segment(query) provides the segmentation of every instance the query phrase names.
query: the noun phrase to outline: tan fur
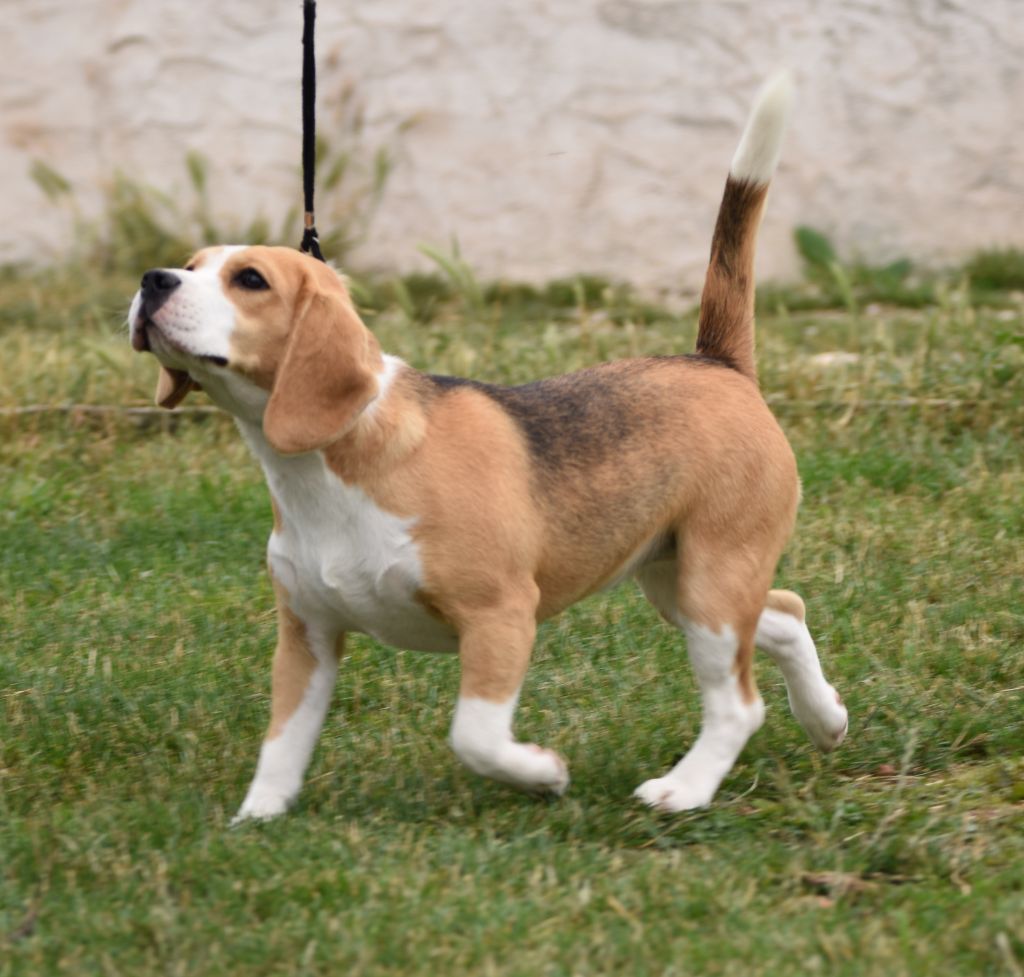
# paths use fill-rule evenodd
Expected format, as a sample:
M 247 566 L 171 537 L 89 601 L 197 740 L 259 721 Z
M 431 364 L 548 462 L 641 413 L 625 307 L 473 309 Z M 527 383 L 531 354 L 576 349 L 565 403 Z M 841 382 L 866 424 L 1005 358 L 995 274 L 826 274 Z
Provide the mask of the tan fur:
M 271 718 L 265 739 L 271 740 L 277 737 L 300 704 L 316 668 L 316 660 L 310 647 L 305 624 L 288 607 L 288 594 L 272 576 L 277 603 L 278 623 L 278 638 L 272 668 Z
M 805 604 L 801 597 L 795 593 L 787 590 L 774 589 L 769 591 L 765 603 L 766 607 L 788 614 L 795 618 L 802 623 L 805 621 Z
M 192 390 L 201 389 L 199 385 L 191 378 L 187 372 L 166 367 L 161 364 L 159 370 L 157 386 L 154 399 L 158 406 L 168 409 L 175 409 Z
M 711 254 L 702 295 L 696 348 L 698 353 L 730 363 L 745 376 L 756 380 L 756 366 L 754 356 L 754 307 L 755 289 L 754 266 L 756 236 L 767 194 L 768 184 L 753 184 L 730 176 L 727 181 L 712 240 Z
M 440 392 L 428 377 L 403 367 L 383 401 L 362 412 L 374 393 L 381 358 L 376 341 L 360 322 L 339 276 L 318 263 L 287 249 L 252 248 L 233 256 L 222 271 L 226 281 L 242 266 L 255 266 L 274 285 L 270 291 L 231 296 L 238 309 L 231 364 L 272 393 L 263 426 L 270 443 L 283 453 L 321 448 L 330 467 L 348 484 L 358 485 L 384 511 L 412 520 L 426 578 L 420 600 L 460 633 L 464 693 L 501 702 L 517 688 L 528 662 L 534 625 L 635 568 L 659 546 L 670 547 L 679 559 L 678 609 L 684 616 L 715 631 L 730 626 L 741 640 L 736 666 L 745 699 L 757 696 L 752 674 L 753 634 L 779 556 L 793 524 L 799 492 L 793 453 L 753 381 L 738 371 L 680 357 L 610 363 L 592 370 L 594 382 L 627 391 L 629 435 L 611 451 L 580 447 L 566 466 L 542 473 L 519 423 L 501 404 L 471 384 Z M 285 612 L 286 649 L 304 641 Z M 553 397 L 575 378 L 551 380 Z M 285 649 L 282 661 L 303 661 Z
M 422 548 L 429 604 L 461 633 L 502 603 L 535 600 L 534 617 L 541 621 L 617 578 L 659 534 L 677 535 L 684 554 L 679 605 L 685 616 L 712 629 L 733 626 L 742 641 L 737 667 L 746 698 L 756 696 L 752 675 L 753 634 L 777 560 L 793 523 L 798 495 L 794 460 L 782 433 L 754 387 L 733 371 L 713 370 L 681 360 L 657 366 L 649 377 L 649 439 L 643 431 L 628 450 L 550 486 L 537 505 L 528 448 L 512 420 L 485 395 L 471 388 L 456 391 L 425 408 L 417 397 L 415 375 L 395 384 L 382 410 L 326 450 L 327 461 L 345 481 L 359 485 L 384 510 L 419 519 L 413 533 Z M 471 663 L 464 692 L 500 701 L 509 684 L 500 680 L 493 691 Z M 598 532 L 584 533 L 575 528 L 603 518 Z M 483 654 L 463 645 L 462 658 Z
M 282 270 L 272 249 L 251 248 L 245 252 L 244 264 L 260 271 L 260 264 L 272 266 L 266 275 L 277 286 L 267 292 L 248 292 L 232 340 L 232 353 L 237 355 L 241 370 L 271 393 L 263 419 L 263 432 L 274 449 L 286 455 L 319 450 L 341 435 L 378 392 L 374 377 L 381 364 L 380 345 L 362 324 L 336 274 L 328 269 L 301 269 L 286 264 Z M 240 263 L 228 261 L 221 272 L 222 281 L 228 282 Z
M 519 691 L 528 667 L 536 632 L 535 594 L 509 594 L 504 600 L 485 610 L 475 609 L 468 614 L 460 634 L 460 652 L 461 672 L 460 695 L 499 703 L 506 702 Z
M 316 668 L 316 659 L 310 646 L 305 623 L 290 609 L 288 592 L 270 571 L 275 594 L 278 622 L 278 640 L 272 666 L 271 717 L 265 740 L 275 739 L 301 703 Z M 274 531 L 279 532 L 284 528 L 280 508 L 271 493 Z M 344 656 L 345 634 L 340 632 L 335 642 L 334 653 L 339 660 Z
M 322 263 L 288 249 L 257 247 L 221 251 L 217 271 L 234 316 L 213 302 L 211 352 L 196 351 L 196 372 L 215 400 L 233 412 L 275 491 L 295 499 L 294 517 L 322 540 L 270 540 L 273 564 L 295 568 L 301 600 L 309 594 L 312 634 L 341 623 L 410 647 L 448 647 L 457 635 L 462 675 L 451 745 L 469 768 L 525 789 L 564 790 L 569 781 L 565 763 L 550 751 L 516 741 L 510 726 L 539 622 L 602 588 L 633 575 L 664 618 L 684 632 L 705 705 L 703 731 L 691 751 L 667 776 L 646 781 L 636 795 L 655 807 L 676 811 L 706 804 L 764 714 L 752 672 L 755 635 L 763 622 L 762 644 L 786 672 L 792 707 L 817 744 L 832 748 L 845 732 L 846 712 L 821 708 L 822 680 L 813 648 L 791 625 L 762 616 L 766 605 L 803 618 L 802 601 L 790 592 L 769 590 L 780 554 L 794 523 L 800 488 L 793 453 L 758 390 L 754 354 L 754 259 L 756 236 L 789 96 L 784 77 L 759 96 L 726 185 L 717 220 L 698 324 L 697 355 L 628 359 L 513 388 L 420 373 L 382 352 L 359 318 L 342 279 Z M 295 754 L 298 766 L 284 778 L 290 735 L 266 748 L 239 817 L 274 815 L 286 806 L 327 706 L 326 687 L 309 685 L 318 668 L 305 623 L 291 610 L 286 590 L 276 581 L 279 623 L 269 741 L 276 738 L 311 692 Z M 156 315 L 174 282 L 146 276 L 139 300 Z M 165 404 L 175 404 L 189 389 L 169 372 L 161 381 Z M 132 338 L 136 350 L 147 346 L 146 321 L 134 320 Z M 278 456 L 319 452 L 320 459 L 286 461 Z M 321 459 L 345 486 L 323 477 Z M 282 513 L 273 499 L 275 529 L 280 532 Z M 444 627 L 422 617 L 411 597 Z

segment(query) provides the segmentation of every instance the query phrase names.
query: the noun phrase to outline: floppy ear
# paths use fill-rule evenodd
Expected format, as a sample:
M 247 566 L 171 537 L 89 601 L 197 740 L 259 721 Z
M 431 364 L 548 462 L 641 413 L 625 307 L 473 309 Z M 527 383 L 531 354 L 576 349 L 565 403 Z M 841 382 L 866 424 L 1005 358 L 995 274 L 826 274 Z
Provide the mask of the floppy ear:
M 375 395 L 378 387 L 371 366 L 371 335 L 345 297 L 316 291 L 302 304 L 290 331 L 283 359 L 277 371 L 271 395 L 264 414 L 263 431 L 270 445 L 281 454 L 295 454 L 323 448 L 344 434 Z
M 178 406 L 190 391 L 202 389 L 200 385 L 193 380 L 187 372 L 169 368 L 161 364 L 155 398 L 157 405 L 170 410 Z

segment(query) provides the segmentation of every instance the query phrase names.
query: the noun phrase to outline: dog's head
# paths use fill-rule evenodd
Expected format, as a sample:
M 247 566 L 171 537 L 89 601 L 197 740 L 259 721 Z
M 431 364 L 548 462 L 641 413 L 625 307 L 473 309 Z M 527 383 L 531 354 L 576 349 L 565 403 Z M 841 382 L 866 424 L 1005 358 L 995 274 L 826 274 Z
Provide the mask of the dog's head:
M 146 271 L 129 313 L 130 339 L 135 350 L 152 352 L 160 362 L 156 402 L 169 409 L 177 406 L 192 389 L 204 389 L 219 406 L 248 421 L 262 421 L 265 437 L 275 449 L 287 455 L 322 448 L 348 431 L 378 391 L 377 378 L 382 362 L 378 342 L 360 321 L 340 276 L 325 264 L 286 247 L 211 247 L 198 252 L 184 269 Z

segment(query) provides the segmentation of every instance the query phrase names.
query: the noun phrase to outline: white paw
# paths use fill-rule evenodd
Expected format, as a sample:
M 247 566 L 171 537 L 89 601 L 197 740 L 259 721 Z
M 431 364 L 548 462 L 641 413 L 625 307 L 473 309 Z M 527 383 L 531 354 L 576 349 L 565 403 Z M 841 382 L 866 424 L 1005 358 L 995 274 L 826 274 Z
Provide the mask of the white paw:
M 464 765 L 479 775 L 493 779 L 527 792 L 562 794 L 569 784 L 569 772 L 565 760 L 555 752 L 535 744 L 517 742 L 511 735 L 511 721 L 517 699 L 516 695 L 503 704 L 460 695 L 453 720 L 450 742 L 455 753 Z
M 563 794 L 570 784 L 570 777 L 567 763 L 561 755 L 554 751 L 532 743 L 519 745 L 531 755 L 530 763 L 524 765 L 528 770 L 528 783 L 525 789 L 558 795 Z
M 505 745 L 489 768 L 479 772 L 524 791 L 532 793 L 552 793 L 560 796 L 568 787 L 570 780 L 567 763 L 558 753 L 535 744 L 513 742 Z
M 526 744 L 513 741 L 504 744 L 493 752 L 480 750 L 464 751 L 458 755 L 463 763 L 475 773 L 506 784 L 528 793 L 550 793 L 561 795 L 569 785 L 570 780 L 567 763 L 559 754 L 534 744 Z
M 711 802 L 714 792 L 698 784 L 687 784 L 669 775 L 647 781 L 635 790 L 634 795 L 650 807 L 661 811 L 675 813 L 706 806 Z
M 823 752 L 830 752 L 838 747 L 843 741 L 848 730 L 848 713 L 838 692 L 830 685 L 826 685 L 820 695 L 816 696 L 813 702 L 790 701 L 793 713 L 816 747 Z
M 233 827 L 248 820 L 266 821 L 285 814 L 291 800 L 286 796 L 276 793 L 250 791 L 238 812 L 229 824 Z

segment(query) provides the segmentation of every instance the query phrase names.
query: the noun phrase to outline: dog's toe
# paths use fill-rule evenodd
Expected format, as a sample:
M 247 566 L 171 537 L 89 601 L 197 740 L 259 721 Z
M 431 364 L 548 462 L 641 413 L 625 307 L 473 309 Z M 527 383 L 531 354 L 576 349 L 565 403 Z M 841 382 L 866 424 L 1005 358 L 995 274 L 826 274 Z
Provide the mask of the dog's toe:
M 277 794 L 250 794 L 246 798 L 238 812 L 230 823 L 232 827 L 236 826 L 247 821 L 265 821 L 278 817 L 287 811 L 289 801 L 287 797 Z
M 826 694 L 821 695 L 814 703 L 801 704 L 793 709 L 794 714 L 818 750 L 826 753 L 835 750 L 844 740 L 848 731 L 849 718 L 847 710 L 838 692 L 831 686 L 826 686 Z
M 707 806 L 712 798 L 707 791 L 669 776 L 649 780 L 636 789 L 633 795 L 651 808 L 668 813 L 675 813 Z
M 529 765 L 529 770 L 523 782 L 525 789 L 541 793 L 563 794 L 568 787 L 570 782 L 568 766 L 564 758 L 555 751 L 531 743 L 521 745 L 532 754 L 532 761 Z

